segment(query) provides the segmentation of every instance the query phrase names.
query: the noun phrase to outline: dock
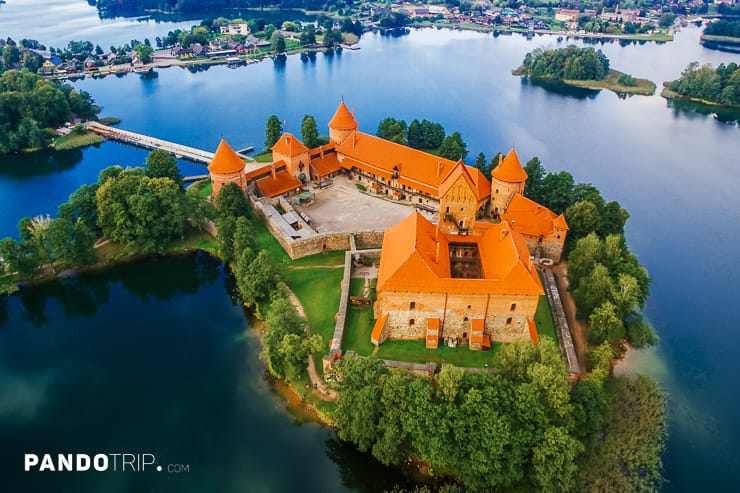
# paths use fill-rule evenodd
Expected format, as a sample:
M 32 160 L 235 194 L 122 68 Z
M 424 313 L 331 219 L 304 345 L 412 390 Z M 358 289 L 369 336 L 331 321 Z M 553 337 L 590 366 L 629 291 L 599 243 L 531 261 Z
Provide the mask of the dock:
M 85 124 L 86 129 L 102 136 L 107 139 L 121 142 L 138 147 L 151 150 L 163 150 L 173 155 L 179 159 L 185 159 L 199 164 L 208 165 L 212 160 L 215 153 L 187 146 L 145 135 L 119 129 L 96 122 L 92 121 Z M 252 162 L 252 159 L 241 153 L 236 153 L 241 158 Z

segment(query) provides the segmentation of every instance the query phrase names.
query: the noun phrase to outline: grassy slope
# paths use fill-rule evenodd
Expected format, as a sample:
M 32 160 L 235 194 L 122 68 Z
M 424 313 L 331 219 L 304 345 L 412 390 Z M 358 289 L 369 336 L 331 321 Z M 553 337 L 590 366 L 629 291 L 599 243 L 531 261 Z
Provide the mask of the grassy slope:
M 643 95 L 651 95 L 655 93 L 656 87 L 655 83 L 646 79 L 636 79 L 637 86 L 623 86 L 618 83 L 618 79 L 623 73 L 616 70 L 610 70 L 608 76 L 602 80 L 589 80 L 585 81 L 579 80 L 563 80 L 564 83 L 574 86 L 591 89 L 607 89 L 619 93 Z
M 66 136 L 56 138 L 54 146 L 56 150 L 67 150 L 85 147 L 90 145 L 102 143 L 105 139 L 101 136 L 94 133 L 90 132 L 81 135 L 72 133 Z

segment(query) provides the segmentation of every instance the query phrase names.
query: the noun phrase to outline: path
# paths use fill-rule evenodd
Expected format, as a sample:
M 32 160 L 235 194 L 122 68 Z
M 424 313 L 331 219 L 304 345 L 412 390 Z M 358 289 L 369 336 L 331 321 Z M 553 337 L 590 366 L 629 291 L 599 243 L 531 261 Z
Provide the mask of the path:
M 313 355 L 309 355 L 307 371 L 312 387 L 313 394 L 325 401 L 334 401 L 337 397 L 337 393 L 333 389 L 329 389 L 325 384 L 323 380 L 319 375 L 315 365 Z M 300 316 L 307 320 L 305 311 L 297 296 L 290 290 L 290 299 Z M 306 328 L 308 331 L 309 327 L 307 322 Z
M 560 295 L 573 338 L 574 345 L 579 363 L 582 369 L 587 368 L 586 349 L 586 339 L 587 331 L 584 323 L 575 317 L 576 307 L 575 302 L 568 288 L 567 269 L 567 261 L 561 261 L 558 265 L 554 266 L 552 270 L 556 275 Z
M 581 374 L 581 366 L 577 357 L 570 328 L 569 327 L 567 317 L 564 310 L 556 280 L 553 272 L 549 269 L 543 269 L 541 270 L 544 287 L 551 310 L 554 323 L 558 333 L 558 337 L 561 349 L 565 358 L 569 373 L 576 376 Z

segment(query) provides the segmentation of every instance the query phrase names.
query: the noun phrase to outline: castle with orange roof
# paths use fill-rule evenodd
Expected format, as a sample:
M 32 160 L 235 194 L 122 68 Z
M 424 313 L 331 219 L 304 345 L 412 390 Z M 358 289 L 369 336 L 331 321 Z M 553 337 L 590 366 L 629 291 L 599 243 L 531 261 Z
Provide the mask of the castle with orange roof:
M 382 249 L 375 307 L 376 322 L 372 334 L 373 343 L 379 344 L 388 339 L 425 339 L 428 348 L 438 347 L 440 340 L 465 344 L 472 349 L 484 349 L 493 341 L 510 341 L 523 338 L 537 339 L 533 318 L 543 289 L 531 256 L 544 256 L 559 262 L 568 229 L 565 219 L 523 195 L 527 175 L 514 149 L 500 159 L 489 180 L 475 167 L 443 158 L 362 132 L 354 115 L 342 100 L 329 124 L 329 143 L 310 150 L 293 134 L 285 132 L 272 147 L 273 162 L 246 172 L 244 164 L 223 140 L 209 166 L 215 196 L 225 182 L 232 181 L 260 196 L 272 198 L 300 193 L 310 182 L 319 183 L 340 173 L 380 196 L 439 214 L 435 225 L 417 211 L 385 231 Z

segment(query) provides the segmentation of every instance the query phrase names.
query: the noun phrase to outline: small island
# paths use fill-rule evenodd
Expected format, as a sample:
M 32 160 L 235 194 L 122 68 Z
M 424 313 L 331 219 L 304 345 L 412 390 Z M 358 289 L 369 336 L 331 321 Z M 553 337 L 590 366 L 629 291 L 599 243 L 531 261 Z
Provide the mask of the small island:
M 740 20 L 724 20 L 724 19 L 708 25 L 701 36 L 701 44 L 710 48 L 721 48 L 740 49 Z
M 679 79 L 665 83 L 661 96 L 669 100 L 684 100 L 715 107 L 735 110 L 740 109 L 740 67 L 734 62 L 727 65 L 721 64 L 715 69 L 708 63 L 700 67 L 698 62 L 693 62 L 683 71 Z
M 657 86 L 652 81 L 634 78 L 632 75 L 620 72 L 611 68 L 609 60 L 602 51 L 591 48 L 579 48 L 572 45 L 561 49 L 544 50 L 539 48 L 527 53 L 521 65 L 516 70 L 512 71 L 513 75 L 538 79 L 557 80 L 571 86 L 594 90 L 607 89 L 619 94 L 653 95 Z

